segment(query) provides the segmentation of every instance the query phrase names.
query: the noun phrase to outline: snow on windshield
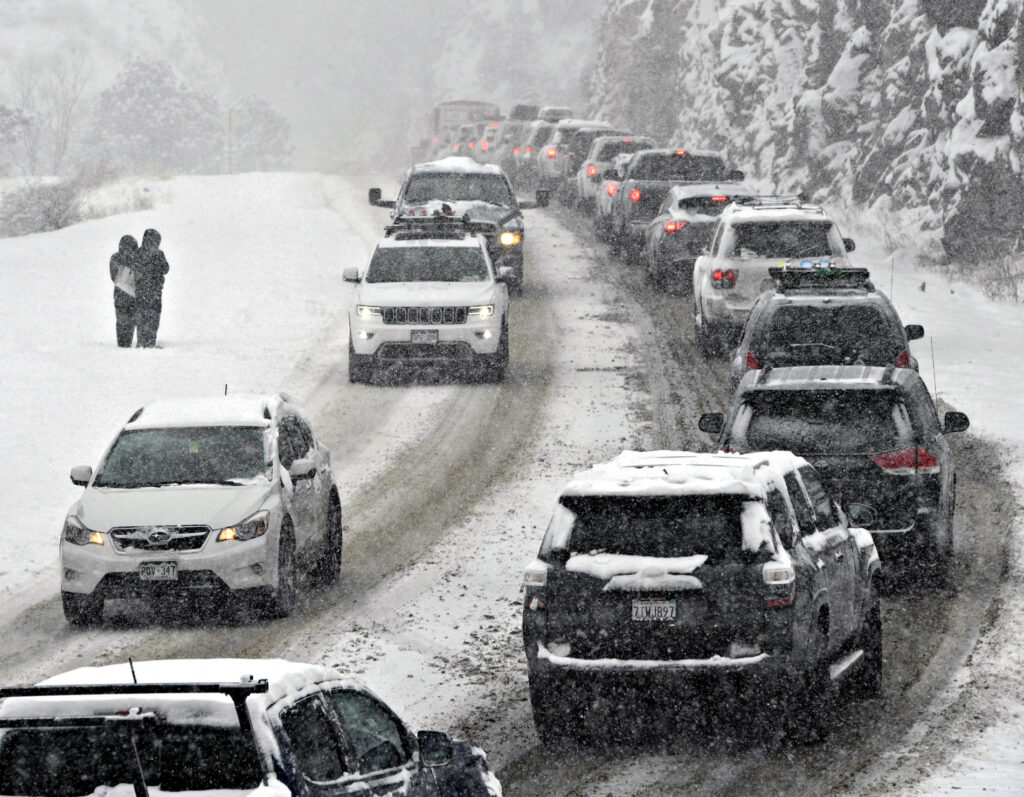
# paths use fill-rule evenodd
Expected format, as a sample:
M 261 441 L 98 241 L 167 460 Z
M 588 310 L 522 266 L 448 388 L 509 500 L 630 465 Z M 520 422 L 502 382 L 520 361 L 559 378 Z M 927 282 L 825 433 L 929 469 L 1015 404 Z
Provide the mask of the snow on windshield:
M 436 172 L 421 172 L 410 177 L 405 190 L 404 201 L 409 204 L 421 204 L 431 200 L 456 201 L 480 201 L 495 205 L 508 206 L 514 205 L 514 200 L 504 177 L 500 174 Z
M 396 247 L 380 248 L 375 252 L 367 270 L 365 282 L 370 283 L 418 282 L 482 282 L 488 280 L 489 272 L 481 250 L 469 247 Z

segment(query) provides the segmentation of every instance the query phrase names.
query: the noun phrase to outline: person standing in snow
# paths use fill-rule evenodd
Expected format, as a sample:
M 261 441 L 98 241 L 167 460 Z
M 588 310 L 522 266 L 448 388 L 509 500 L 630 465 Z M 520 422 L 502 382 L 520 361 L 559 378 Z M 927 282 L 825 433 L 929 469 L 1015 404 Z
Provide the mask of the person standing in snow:
M 137 256 L 135 275 L 136 297 L 136 320 L 138 331 L 138 346 L 143 347 L 155 347 L 162 308 L 162 293 L 165 277 L 169 270 L 169 265 L 164 254 L 160 248 L 161 236 L 155 229 L 146 229 Z
M 139 246 L 135 238 L 130 235 L 125 235 L 120 239 L 118 251 L 111 256 L 109 264 L 110 276 L 114 286 L 114 304 L 116 320 L 116 338 L 118 347 L 131 347 L 136 325 L 136 306 L 135 263 Z

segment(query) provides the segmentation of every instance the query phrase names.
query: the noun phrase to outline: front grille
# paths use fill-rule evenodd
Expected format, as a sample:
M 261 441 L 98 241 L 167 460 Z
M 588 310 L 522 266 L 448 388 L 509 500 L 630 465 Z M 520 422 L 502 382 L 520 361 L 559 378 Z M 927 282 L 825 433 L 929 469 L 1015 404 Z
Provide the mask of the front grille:
M 385 307 L 382 311 L 384 323 L 398 325 L 408 324 L 425 325 L 439 325 L 466 324 L 468 307 Z
M 451 343 L 426 344 L 398 343 L 387 343 L 382 345 L 377 356 L 382 360 L 420 361 L 433 360 L 467 360 L 472 358 L 473 352 L 471 347 L 466 342 L 455 342 Z
M 116 552 L 190 551 L 200 550 L 210 532 L 210 528 L 206 526 L 160 526 L 156 527 L 125 527 L 112 530 L 109 535 Z

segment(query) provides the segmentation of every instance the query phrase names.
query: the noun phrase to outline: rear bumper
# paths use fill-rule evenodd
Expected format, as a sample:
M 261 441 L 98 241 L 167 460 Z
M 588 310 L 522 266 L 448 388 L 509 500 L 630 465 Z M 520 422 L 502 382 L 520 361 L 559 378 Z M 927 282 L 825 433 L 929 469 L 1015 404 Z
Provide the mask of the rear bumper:
M 787 657 L 764 653 L 734 658 L 717 655 L 706 659 L 655 660 L 585 659 L 554 655 L 542 643 L 538 643 L 535 662 L 536 672 L 540 675 L 552 673 L 585 673 L 610 675 L 623 674 L 661 674 L 670 673 L 700 675 L 724 675 L 738 672 L 756 674 L 776 673 L 789 670 L 789 661 Z

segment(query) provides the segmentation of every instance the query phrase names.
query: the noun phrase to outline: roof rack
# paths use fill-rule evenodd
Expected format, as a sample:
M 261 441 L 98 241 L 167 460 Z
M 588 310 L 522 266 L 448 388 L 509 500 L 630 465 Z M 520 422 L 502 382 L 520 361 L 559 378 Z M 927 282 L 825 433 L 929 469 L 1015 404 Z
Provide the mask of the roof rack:
M 385 227 L 385 235 L 400 240 L 443 238 L 451 239 L 477 233 L 494 235 L 499 227 L 496 223 L 489 221 L 471 220 L 467 213 L 462 216 L 446 213 L 441 210 L 431 215 L 419 216 L 405 215 L 395 219 L 393 223 Z
M 803 192 L 791 195 L 757 195 L 738 197 L 733 200 L 735 204 L 761 208 L 787 208 L 804 210 L 824 215 L 824 209 L 819 205 L 810 202 L 809 197 Z
M 825 290 L 836 289 L 857 289 L 869 291 L 874 290 L 873 283 L 869 280 L 869 269 L 857 267 L 836 267 L 828 261 L 813 261 L 806 258 L 797 265 L 788 264 L 768 268 L 768 275 L 773 281 L 778 292 L 803 289 Z

